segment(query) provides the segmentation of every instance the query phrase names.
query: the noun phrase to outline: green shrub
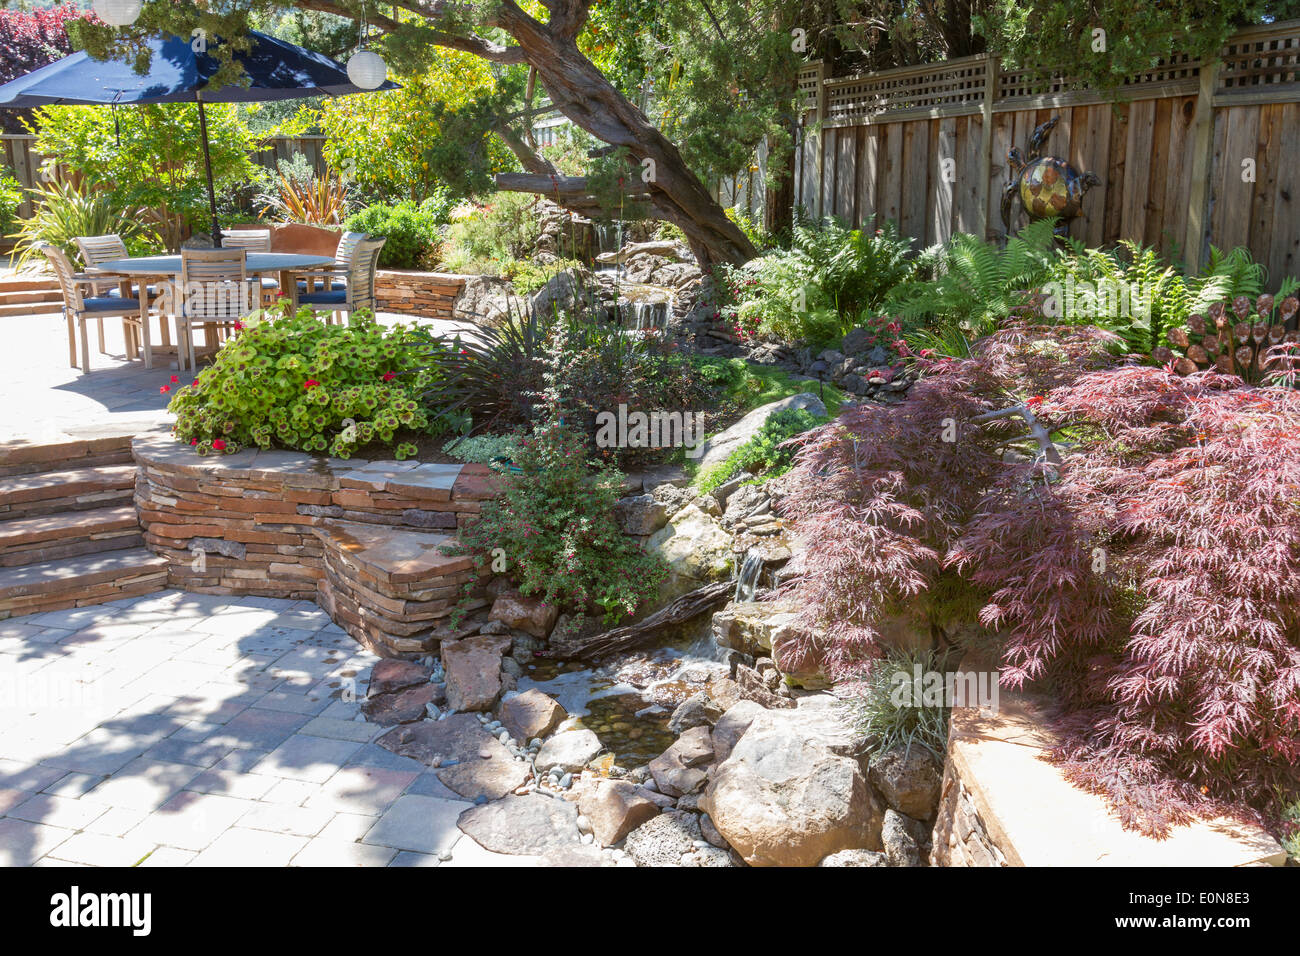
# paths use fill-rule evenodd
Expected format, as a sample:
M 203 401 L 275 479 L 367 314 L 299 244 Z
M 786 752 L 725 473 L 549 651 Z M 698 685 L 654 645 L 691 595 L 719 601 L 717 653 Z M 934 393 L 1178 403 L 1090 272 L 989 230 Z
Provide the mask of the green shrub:
M 874 663 L 859 698 L 847 702 L 851 720 L 857 730 L 874 739 L 873 753 L 882 754 L 897 747 L 922 746 L 942 762 L 945 756 L 950 712 L 949 707 L 924 704 L 923 687 L 915 686 L 916 667 L 924 674 L 944 671 L 942 664 L 931 651 L 908 653 L 893 651 Z
M 421 204 L 402 202 L 395 205 L 372 205 L 348 217 L 344 224 L 346 230 L 367 233 L 387 240 L 380 253 L 379 266 L 383 268 L 404 269 L 416 269 L 428 265 L 441 239 L 440 227 L 446 223 L 446 211 L 440 201 L 427 200 Z
M 489 464 L 503 459 L 512 460 L 519 454 L 519 433 L 511 432 L 504 434 L 484 434 L 473 436 L 460 436 L 452 439 L 444 444 L 442 451 L 465 463 Z
M 815 415 L 805 409 L 787 409 L 770 416 L 756 434 L 734 451 L 722 462 L 697 476 L 695 484 L 701 494 L 707 494 L 737 474 L 744 472 L 764 476 L 764 480 L 780 475 L 789 469 L 796 450 L 792 447 L 780 447 L 787 439 L 829 421 L 826 416 Z
M 589 466 L 584 438 L 578 431 L 547 420 L 520 442 L 515 462 L 521 473 L 505 473 L 501 497 L 484 503 L 480 519 L 458 536 L 465 549 L 486 553 L 503 549 L 507 570 L 525 595 L 534 595 L 549 604 L 576 608 L 580 613 L 602 608 L 607 624 L 632 614 L 645 599 L 655 594 L 667 571 L 660 559 L 640 549 L 621 533 L 614 519 L 614 505 L 622 493 L 623 476 L 614 469 Z
M 535 210 L 536 196 L 501 191 L 483 206 L 462 207 L 459 215 L 453 215 L 442 257 L 442 268 L 450 272 L 502 275 L 510 264 L 531 255 L 541 234 L 541 224 Z
M 724 268 L 722 276 L 726 299 L 722 313 L 737 333 L 749 337 L 766 337 L 824 347 L 833 344 L 858 322 L 862 313 L 879 307 L 890 291 L 913 274 L 908 256 L 911 240 L 902 238 L 893 224 L 872 234 L 849 229 L 830 219 L 819 229 L 799 225 L 794 230 L 791 247 L 760 256 L 737 268 Z
M 890 292 L 880 310 L 901 320 L 905 337 L 913 347 L 935 348 L 947 354 L 965 356 L 968 342 L 988 334 L 1030 298 L 1049 278 L 1057 260 L 1051 219 L 1030 224 L 1000 248 L 970 234 L 955 234 L 942 249 L 929 253 L 938 273 L 931 279 L 908 281 Z
M 4 168 L 0 166 L 0 239 L 9 236 L 17 222 L 17 211 L 23 199 L 23 190 L 20 183 Z
M 688 358 L 705 385 L 719 391 L 722 399 L 733 411 L 740 413 L 802 392 L 819 393 L 819 383 L 815 380 L 803 379 L 775 367 L 752 364 L 740 358 L 723 358 L 693 354 Z M 822 383 L 820 393 L 829 414 L 834 417 L 847 399 L 847 395 L 829 383 Z
M 49 243 L 59 247 L 75 262 L 80 261 L 80 252 L 74 241 L 76 237 L 102 235 L 114 233 L 121 235 L 131 255 L 155 254 L 162 240 L 152 229 L 141 222 L 143 215 L 140 210 L 121 208 L 109 193 L 61 182 L 46 185 L 34 191 L 35 209 L 33 216 L 20 222 L 16 234 L 16 257 L 18 265 L 33 260 L 44 261 L 37 247 L 42 243 Z
M 306 307 L 295 315 L 266 313 L 265 318 L 249 320 L 219 352 L 210 368 L 199 372 L 192 384 L 180 388 L 168 407 L 176 416 L 175 435 L 204 455 L 212 451 L 233 453 L 247 446 L 288 448 L 345 458 L 369 444 L 396 445 L 392 455 L 400 460 L 416 453 L 410 437 L 429 430 L 433 417 L 420 406 L 419 396 L 432 382 L 433 372 L 420 366 L 422 352 L 409 345 L 429 342 L 427 332 L 398 326 L 388 330 L 357 313 L 348 327 L 326 325 Z
M 1264 291 L 1265 268 L 1254 262 L 1247 249 L 1239 247 L 1226 253 L 1212 246 L 1209 260 L 1199 275 L 1187 276 L 1175 265 L 1166 263 L 1155 249 L 1126 239 L 1112 250 L 1090 249 L 1076 240 L 1070 240 L 1067 253 L 1055 265 L 1051 277 L 1066 301 L 1059 303 L 1059 314 L 1050 318 L 1062 324 L 1094 324 L 1123 337 L 1127 350 L 1143 355 L 1166 343 L 1167 332 L 1184 327 L 1190 315 L 1204 312 L 1212 303 L 1227 301 L 1240 294 L 1253 299 Z M 1102 296 L 1081 294 L 1079 289 L 1104 291 Z M 1115 293 L 1122 288 L 1128 292 L 1126 299 Z M 1073 298 L 1067 294 L 1072 287 L 1075 291 Z
M 536 262 L 532 260 L 514 260 L 502 264 L 501 276 L 510 280 L 516 294 L 526 296 L 534 293 L 560 272 L 570 269 L 582 269 L 582 263 L 574 259 L 558 259 L 543 263 Z

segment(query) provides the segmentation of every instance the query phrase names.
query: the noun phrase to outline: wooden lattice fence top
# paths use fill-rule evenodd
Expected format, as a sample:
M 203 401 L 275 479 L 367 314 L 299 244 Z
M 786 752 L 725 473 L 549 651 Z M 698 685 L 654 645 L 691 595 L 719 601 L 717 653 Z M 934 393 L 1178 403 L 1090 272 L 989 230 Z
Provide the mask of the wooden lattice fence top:
M 915 115 L 948 116 L 974 113 L 986 108 L 998 111 L 1046 105 L 1057 106 L 1114 99 L 1095 91 L 1081 89 L 1066 77 L 1043 78 L 1028 70 L 1006 69 L 981 55 L 932 64 L 906 67 L 841 78 L 825 78 L 825 64 L 813 61 L 800 70 L 798 82 L 805 109 L 830 127 L 908 118 Z M 1244 29 L 1224 45 L 1215 64 L 1213 89 L 1216 95 L 1295 99 L 1300 81 L 1300 19 Z M 1120 97 L 1135 99 L 1195 93 L 1201 80 L 1202 63 L 1188 54 L 1178 52 L 1123 80 Z

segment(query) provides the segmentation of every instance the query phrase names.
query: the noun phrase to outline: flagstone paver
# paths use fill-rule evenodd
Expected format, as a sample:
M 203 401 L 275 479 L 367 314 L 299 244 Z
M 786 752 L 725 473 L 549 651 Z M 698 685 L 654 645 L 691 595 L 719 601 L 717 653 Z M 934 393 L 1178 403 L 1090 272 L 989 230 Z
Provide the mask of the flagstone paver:
M 355 719 L 376 660 L 310 602 L 213 596 L 170 590 L 99 606 L 56 611 L 0 622 L 0 669 L 7 681 L 0 703 L 0 866 L 372 866 L 529 864 L 533 859 L 496 859 L 456 828 L 457 817 L 468 806 L 417 761 L 391 753 L 372 742 L 384 728 Z

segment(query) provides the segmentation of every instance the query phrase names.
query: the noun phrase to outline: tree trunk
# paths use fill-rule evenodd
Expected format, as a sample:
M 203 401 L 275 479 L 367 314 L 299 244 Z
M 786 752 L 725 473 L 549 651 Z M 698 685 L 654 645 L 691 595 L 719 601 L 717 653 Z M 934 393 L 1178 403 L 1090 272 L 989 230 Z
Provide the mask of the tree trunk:
M 686 164 L 677 148 L 579 51 L 575 41 L 554 36 L 543 25 L 526 18 L 506 26 L 560 111 L 573 123 L 613 147 L 624 147 L 642 169 L 655 211 L 682 229 L 703 270 L 722 263 L 739 264 L 756 255 L 753 246 Z

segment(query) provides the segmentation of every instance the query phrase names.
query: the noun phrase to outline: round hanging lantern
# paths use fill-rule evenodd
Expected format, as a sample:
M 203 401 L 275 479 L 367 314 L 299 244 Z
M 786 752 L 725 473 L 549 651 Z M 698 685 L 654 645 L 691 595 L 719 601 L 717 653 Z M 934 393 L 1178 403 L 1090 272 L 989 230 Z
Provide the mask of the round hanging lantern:
M 142 0 L 93 0 L 93 11 L 103 22 L 116 27 L 124 27 L 133 24 L 138 18 L 142 9 Z
M 387 78 L 387 65 L 379 54 L 364 50 L 356 53 L 349 59 L 346 65 L 348 77 L 354 85 L 363 89 L 372 90 L 382 86 Z

